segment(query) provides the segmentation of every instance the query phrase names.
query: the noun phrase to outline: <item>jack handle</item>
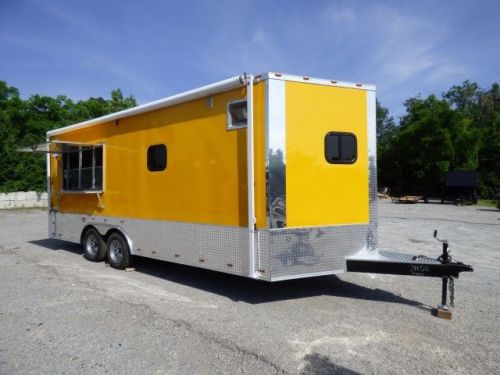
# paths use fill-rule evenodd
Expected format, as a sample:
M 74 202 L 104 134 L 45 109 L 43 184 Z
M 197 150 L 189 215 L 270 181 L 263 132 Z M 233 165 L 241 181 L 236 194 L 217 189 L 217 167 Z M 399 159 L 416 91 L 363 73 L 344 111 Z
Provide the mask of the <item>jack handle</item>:
M 452 257 L 448 254 L 450 253 L 448 240 L 444 239 L 441 239 L 437 237 L 438 231 L 434 229 L 434 234 L 433 236 L 437 241 L 442 242 L 442 254 L 436 259 L 443 264 L 450 263 L 452 259 Z

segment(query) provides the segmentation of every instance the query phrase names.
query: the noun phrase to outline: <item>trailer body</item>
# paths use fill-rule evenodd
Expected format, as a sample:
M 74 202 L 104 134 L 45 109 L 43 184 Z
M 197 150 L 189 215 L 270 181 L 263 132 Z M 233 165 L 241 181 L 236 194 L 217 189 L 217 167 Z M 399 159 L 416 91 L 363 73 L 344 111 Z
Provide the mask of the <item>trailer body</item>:
M 131 255 L 147 257 L 270 281 L 338 273 L 346 270 L 346 258 L 358 253 L 375 253 L 377 248 L 377 212 L 375 86 L 358 84 L 271 73 L 254 76 L 241 76 L 100 118 L 47 132 L 48 155 L 49 237 L 80 243 L 87 228 L 95 228 L 104 238 L 117 231 L 126 238 Z

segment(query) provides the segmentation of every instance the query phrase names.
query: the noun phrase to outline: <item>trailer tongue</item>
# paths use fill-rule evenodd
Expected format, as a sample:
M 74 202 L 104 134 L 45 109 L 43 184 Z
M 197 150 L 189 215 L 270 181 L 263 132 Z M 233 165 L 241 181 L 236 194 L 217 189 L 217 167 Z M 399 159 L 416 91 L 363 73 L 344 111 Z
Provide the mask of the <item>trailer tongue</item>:
M 386 251 L 379 251 L 375 254 L 365 253 L 360 253 L 346 258 L 347 272 L 373 273 L 414 276 L 438 277 L 442 277 L 442 299 L 436 310 L 436 316 L 450 320 L 452 315 L 447 302 L 447 292 L 449 287 L 450 293 L 450 306 L 454 307 L 454 279 L 459 277 L 460 272 L 473 272 L 473 267 L 459 262 L 453 262 L 450 253 L 448 241 L 438 239 L 436 229 L 433 236 L 442 243 L 442 254 L 436 259 L 421 255 L 417 256 L 413 256 L 405 254 Z

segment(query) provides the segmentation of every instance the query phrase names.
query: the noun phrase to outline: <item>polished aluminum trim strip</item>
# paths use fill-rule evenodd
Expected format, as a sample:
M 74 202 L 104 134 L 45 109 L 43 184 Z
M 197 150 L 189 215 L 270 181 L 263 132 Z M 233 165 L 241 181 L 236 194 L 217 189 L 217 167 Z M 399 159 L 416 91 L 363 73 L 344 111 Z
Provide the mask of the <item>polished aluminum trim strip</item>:
M 246 83 L 247 85 L 247 177 L 248 221 L 249 241 L 248 245 L 249 251 L 249 277 L 255 277 L 255 229 L 256 220 L 255 215 L 255 191 L 254 150 L 254 108 L 253 91 L 254 79 L 253 75 L 248 75 Z
M 47 188 L 48 208 L 49 212 L 51 208 L 51 198 L 50 200 L 51 192 L 51 183 L 50 185 L 51 170 L 50 155 L 51 157 L 50 150 L 50 143 L 47 144 L 49 144 L 48 149 L 49 147 L 49 153 L 46 154 L 46 180 Z M 46 139 L 48 143 L 48 138 L 48 136 Z
M 281 80 L 268 79 L 268 96 L 266 118 L 266 122 L 268 138 L 266 157 L 267 185 L 267 206 L 268 224 L 269 228 L 282 228 L 286 226 L 286 82 Z
M 286 95 L 285 88 L 286 90 L 285 82 L 283 81 L 271 79 L 268 84 L 269 88 L 269 104 L 268 102 L 269 110 L 268 114 L 269 136 L 269 142 L 270 148 L 273 148 L 275 152 L 278 149 L 282 151 L 284 160 L 286 160 L 286 116 L 285 112 L 286 108 Z
M 157 100 L 152 102 L 104 116 L 61 128 L 52 130 L 47 132 L 47 137 L 50 137 L 68 132 L 104 123 L 162 108 L 189 101 L 220 92 L 243 86 L 242 76 L 236 76 L 231 78 L 175 95 Z
M 264 100 L 265 114 L 265 121 L 264 128 L 265 138 L 264 142 L 265 156 L 265 172 L 266 206 L 266 222 L 264 226 L 266 228 L 270 228 L 269 205 L 268 203 L 269 199 L 269 146 L 269 114 L 270 110 L 269 103 L 270 105 L 269 96 L 269 84 L 270 80 L 266 79 L 265 81 L 265 96 Z
M 51 212 L 52 211 L 51 204 L 51 163 L 50 156 L 51 158 L 50 147 L 50 142 L 48 147 L 49 151 L 50 152 L 46 154 L 46 174 L 47 198 L 48 220 L 48 233 L 50 238 L 51 234 L 51 233 L 55 233 L 55 224 L 53 224 L 55 221 L 55 216 L 53 219 Z M 46 141 L 48 142 L 48 137 L 46 137 Z
M 368 147 L 369 188 L 369 202 L 370 228 L 367 240 L 367 249 L 370 251 L 377 251 L 378 243 L 378 208 L 377 185 L 377 155 L 376 132 L 376 95 L 375 91 L 367 91 L 367 125 Z

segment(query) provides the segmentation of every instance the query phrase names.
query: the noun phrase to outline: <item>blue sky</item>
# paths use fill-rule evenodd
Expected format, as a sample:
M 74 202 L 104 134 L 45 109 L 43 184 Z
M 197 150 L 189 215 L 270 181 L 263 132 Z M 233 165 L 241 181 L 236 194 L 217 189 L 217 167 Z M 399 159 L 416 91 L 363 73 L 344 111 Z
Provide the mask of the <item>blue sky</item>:
M 62 93 L 74 99 L 85 99 L 91 96 L 109 97 L 111 89 L 121 88 L 125 94 L 132 94 L 143 103 L 246 72 L 255 73 L 273 71 L 324 78 L 377 84 L 378 98 L 396 117 L 404 112 L 403 101 L 417 94 L 440 93 L 468 78 L 485 87 L 500 79 L 500 1 L 246 1 L 88 0 L 0 0 L 0 79 L 20 89 L 23 98 L 35 93 L 54 96 Z

